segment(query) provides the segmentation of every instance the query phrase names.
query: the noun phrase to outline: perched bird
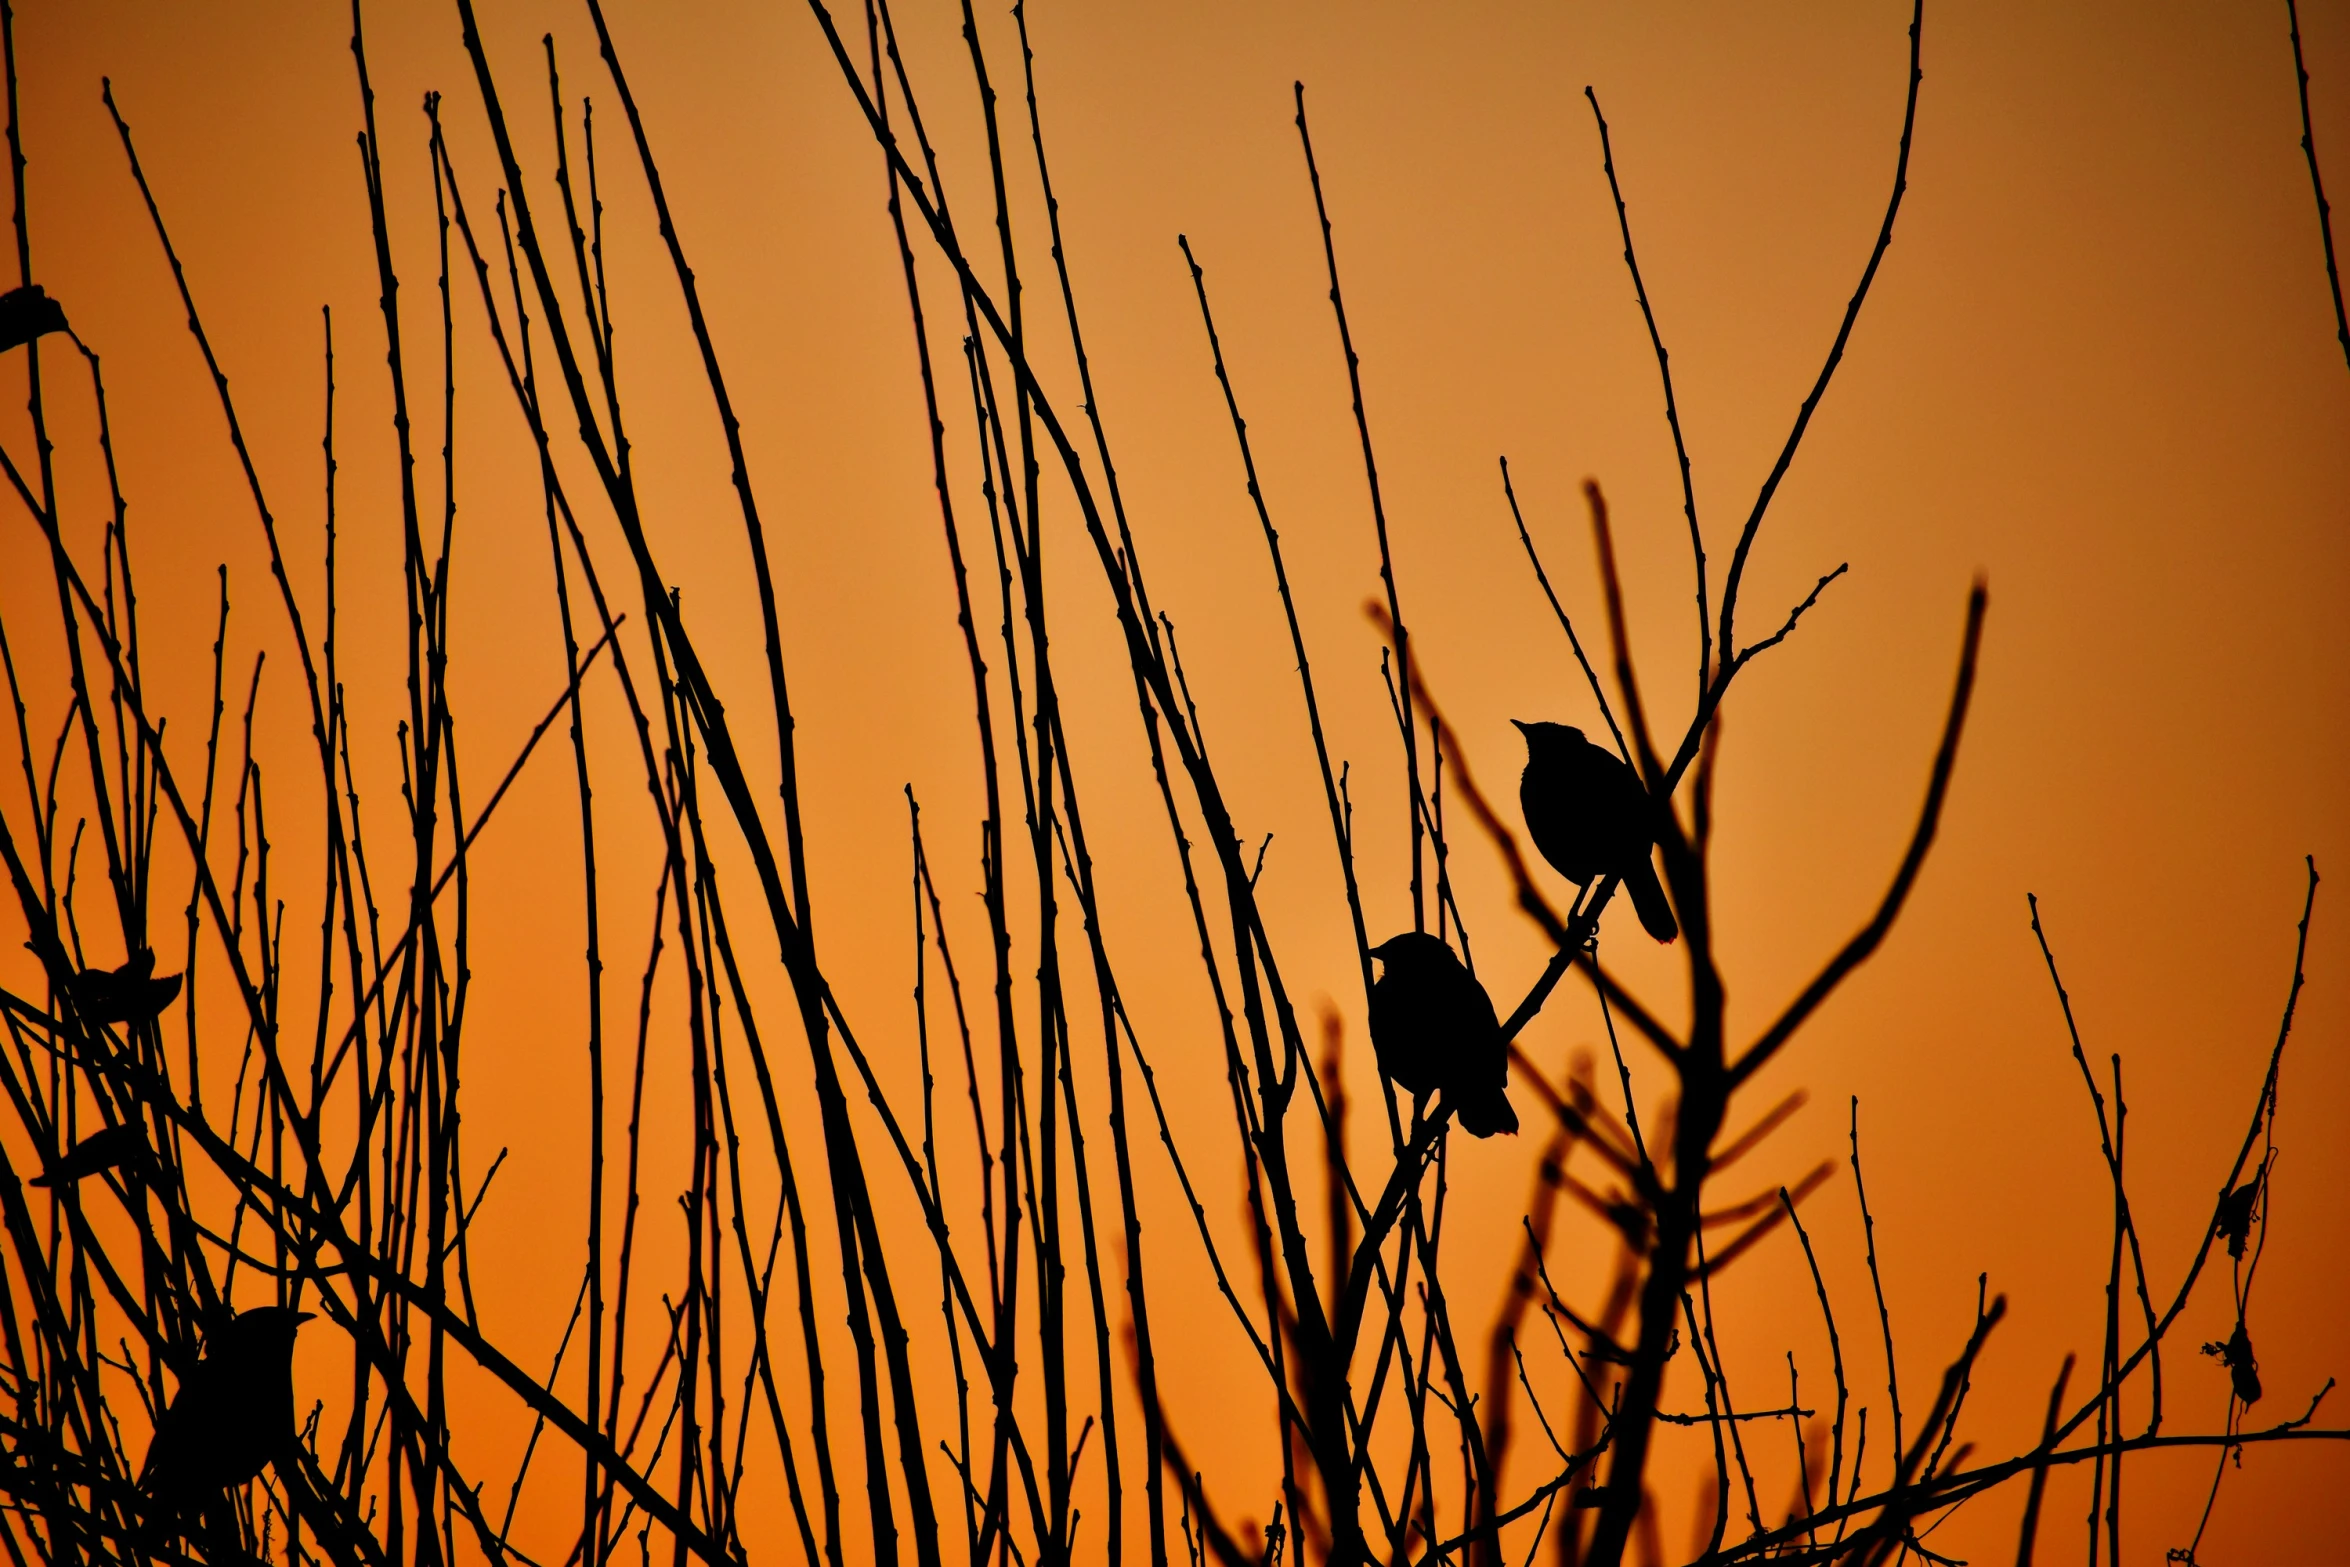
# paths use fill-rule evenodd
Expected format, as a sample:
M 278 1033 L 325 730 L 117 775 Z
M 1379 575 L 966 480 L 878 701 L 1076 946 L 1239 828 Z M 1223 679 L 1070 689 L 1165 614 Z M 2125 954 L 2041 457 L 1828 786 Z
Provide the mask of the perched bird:
M 156 1426 L 138 1482 L 164 1516 L 184 1520 L 202 1516 L 232 1487 L 247 1483 L 296 1442 L 291 1366 L 296 1330 L 312 1313 L 272 1305 L 241 1312 L 208 1337 L 203 1357 L 184 1379 Z
M 2225 1345 L 2205 1345 L 2205 1353 L 2215 1352 L 2230 1369 L 2232 1391 L 2238 1401 L 2248 1406 L 2259 1401 L 2263 1393 L 2252 1345 L 2244 1322 L 2240 1316 L 2234 1331 Z
M 180 975 L 153 976 L 155 957 L 151 950 L 142 948 L 132 953 L 128 962 L 115 970 L 86 969 L 74 977 L 75 998 L 85 1018 L 93 1022 L 127 1024 L 152 1020 L 177 996 L 181 987 Z
M 2220 1205 L 2215 1224 L 2215 1233 L 2224 1240 L 2231 1259 L 2242 1259 L 2248 1241 L 2254 1206 L 2265 1172 L 2265 1165 L 2254 1173 L 2253 1178 L 2227 1194 Z
M 1384 967 L 1369 996 L 1369 1029 L 1380 1068 L 1392 1081 L 1417 1094 L 1441 1092 L 1463 1128 L 1479 1138 L 1518 1130 L 1518 1121 L 1506 1095 L 1508 1052 L 1493 1005 L 1482 986 L 1440 938 L 1424 933 L 1404 933 L 1371 950 Z
M 27 285 L 0 294 L 0 352 L 22 346 L 40 336 L 67 329 L 67 323 L 60 304 L 48 297 L 40 285 Z
M 1551 866 L 1579 886 L 1608 875 L 1620 876 L 1645 930 L 1660 943 L 1674 941 L 1679 927 L 1651 861 L 1658 809 L 1634 770 L 1616 756 L 1589 742 L 1580 730 L 1555 723 L 1514 721 L 1526 739 L 1529 753 L 1520 788 L 1521 810 L 1537 849 Z
M 145 1142 L 136 1126 L 125 1123 L 106 1127 L 85 1137 L 69 1150 L 47 1171 L 30 1182 L 35 1187 L 67 1187 L 109 1168 L 120 1166 L 131 1172 L 143 1167 L 148 1152 Z

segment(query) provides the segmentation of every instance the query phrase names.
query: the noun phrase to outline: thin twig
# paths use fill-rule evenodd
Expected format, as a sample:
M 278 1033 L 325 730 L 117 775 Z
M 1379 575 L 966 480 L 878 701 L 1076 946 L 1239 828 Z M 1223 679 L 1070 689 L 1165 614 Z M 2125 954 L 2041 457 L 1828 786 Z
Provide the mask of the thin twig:
M 2309 171 L 2319 223 L 2329 289 L 2337 324 L 2337 339 L 2344 352 L 2346 361 L 2350 363 L 2350 316 L 2346 316 L 2330 220 L 2330 207 L 2324 191 L 2311 126 L 2308 92 L 2309 76 L 2304 64 L 2296 0 L 2286 0 L 2302 129 L 2301 145 Z

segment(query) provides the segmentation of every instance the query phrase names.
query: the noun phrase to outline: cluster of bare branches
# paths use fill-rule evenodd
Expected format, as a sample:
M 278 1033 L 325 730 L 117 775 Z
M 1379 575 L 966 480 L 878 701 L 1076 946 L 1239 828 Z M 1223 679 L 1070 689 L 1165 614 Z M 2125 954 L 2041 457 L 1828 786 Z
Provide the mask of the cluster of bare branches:
M 1084 338 L 1072 262 L 1064 249 L 1024 13 L 1012 7 L 1019 92 L 1000 95 L 985 27 L 961 1 L 988 184 L 949 195 L 934 126 L 881 0 L 857 24 L 810 0 L 844 84 L 871 130 L 899 255 L 972 709 L 986 951 L 959 953 L 922 813 L 909 788 L 913 1027 L 860 1030 L 825 977 L 803 821 L 799 732 L 751 456 L 654 151 L 598 0 L 586 1 L 629 150 L 656 217 L 723 439 L 755 590 L 761 665 L 723 670 L 672 588 L 627 434 L 592 110 L 575 113 L 549 39 L 541 72 L 491 58 L 468 0 L 455 7 L 495 168 L 463 168 L 427 98 L 421 139 L 435 192 L 437 344 L 403 314 L 364 28 L 352 30 L 397 455 L 405 661 L 355 669 L 339 646 L 334 324 L 326 317 L 323 529 L 304 546 L 279 522 L 124 117 L 114 114 L 250 490 L 311 722 L 300 773 L 268 777 L 254 737 L 263 668 L 233 668 L 224 569 L 202 747 L 167 742 L 143 678 L 128 510 L 117 486 L 93 561 L 62 510 L 43 397 L 88 396 L 114 474 L 98 353 L 69 334 L 26 346 L 35 459 L 0 458 L 49 551 L 62 690 L 27 693 L 6 653 L 24 798 L 0 808 L 0 842 L 44 992 L 0 995 L 0 1546 L 27 1561 L 507 1562 L 601 1566 L 629 1550 L 717 1564 L 772 1528 L 810 1567 L 852 1561 L 1529 1562 L 1660 1560 L 1659 1426 L 1695 1427 L 1711 1441 L 1710 1562 L 1935 1560 L 1935 1523 L 1986 1490 L 2021 1480 L 2029 1560 L 2052 1470 L 2093 1472 L 2088 1560 L 2119 1563 L 2125 1459 L 2159 1449 L 2350 1437 L 2304 1414 L 2264 1426 L 2250 1330 L 2281 1063 L 2299 992 L 2299 954 L 2250 1128 L 2166 1309 L 2147 1271 L 2124 1182 L 2126 1102 L 2075 1033 L 2111 1184 L 2114 1224 L 2102 1343 L 2087 1392 L 2058 1375 L 2041 1439 L 1983 1460 L 1960 1432 L 1979 1356 L 2006 1308 L 1988 1286 L 1922 1417 L 1905 1415 L 1882 1285 L 1884 1419 L 1849 1381 L 1831 1295 L 1798 1206 L 1831 1172 L 1723 1200 L 1723 1183 L 1801 1097 L 1757 1109 L 1748 1090 L 1881 945 L 1921 873 L 1948 798 L 1976 672 L 1987 602 L 1979 583 L 1909 846 L 1878 906 L 1766 1030 L 1734 1041 L 1724 1007 L 1709 859 L 1718 721 L 1742 675 L 1801 626 L 1841 565 L 1759 636 L 1741 596 L 1771 505 L 1835 376 L 1894 232 L 1917 124 L 1921 5 L 1892 189 L 1873 249 L 1723 570 L 1711 558 L 1605 120 L 1589 99 L 1680 466 L 1696 596 L 1693 702 L 1677 721 L 1643 697 L 1604 499 L 1585 488 L 1606 612 L 1596 665 L 1550 583 L 1503 464 L 1504 499 L 1615 748 L 1659 807 L 1659 848 L 1687 964 L 1686 1024 L 1602 962 L 1596 933 L 1618 883 L 1598 877 L 1563 911 L 1543 891 L 1424 677 L 1391 548 L 1338 247 L 1300 86 L 1295 106 L 1379 555 L 1412 925 L 1468 952 L 1447 807 L 1491 844 L 1554 954 L 1504 1020 L 1539 1169 L 1511 1288 L 1491 1315 L 1447 1288 L 1448 1106 L 1348 1085 L 1333 1022 L 1318 1049 L 1186 676 L 1172 618 L 1153 599 Z M 478 1311 L 469 1237 L 503 1155 L 464 1138 L 471 849 L 550 729 L 569 739 L 586 944 L 576 981 L 585 1039 L 540 1042 L 588 1086 L 579 1276 L 551 1363 L 526 1366 Z M 1047 584 L 1106 592 L 1216 1028 L 1229 1123 L 1192 1124 L 1160 1090 L 1152 1018 L 1130 1014 L 1083 769 L 1072 759 Z M 479 332 L 535 458 L 566 684 L 486 797 L 459 763 L 450 626 L 459 332 Z M 191 1525 L 161 1508 L 136 1456 L 237 1307 L 310 1310 L 350 1352 L 348 1387 L 302 1389 L 271 1464 Z M 1151 1313 L 1203 1260 L 1267 1396 L 1278 1474 L 1233 1476 L 1180 1427 Z M 1792 1353 L 1784 1404 L 1736 1395 L 1715 1327 L 1713 1283 L 1767 1236 L 1791 1233 L 1809 1264 L 1831 1353 L 1834 1408 L 1807 1408 Z M 1353 772 L 1334 750 L 1204 270 L 1184 241 L 1210 360 L 1293 654 L 1366 996 L 1375 978 Z M 2163 1347 L 2223 1246 L 2232 1264 L 2231 1397 L 2221 1429 L 2164 1427 Z M 632 926 L 649 946 L 633 986 L 608 979 L 610 849 L 622 809 L 649 810 L 659 875 Z M 1616 1101 L 1586 1066 L 1559 1072 L 1514 1045 L 1572 970 L 1595 997 L 1613 1055 Z M 684 1084 L 687 1185 L 675 1216 L 645 1207 L 648 1078 Z M 346 680 L 397 681 L 396 822 L 355 760 Z M 269 792 L 302 791 L 322 826 L 314 894 L 273 879 Z M 459 1369 L 531 1418 L 501 1469 L 456 1439 Z M 1602 1269 L 1552 1253 L 1562 1197 L 1599 1213 L 1615 1240 Z M 517 1529 L 533 1466 L 577 1485 L 563 1533 Z M 553 171 L 526 167 L 509 116 L 547 112 Z M 1792 1500 L 1766 1506 L 1767 1435 L 1793 1449 Z M 1179 1191 L 1190 1232 L 1145 1236 L 1152 1193 Z M 323 601 L 305 604 L 289 559 L 322 547 Z M 1021 158 L 1043 193 L 1041 234 L 1012 193 Z M 1237 1227 L 1210 1212 L 1235 1160 L 1244 1207 Z M 676 1225 L 674 1271 L 643 1258 L 650 1227 Z M 1643 1125 L 1634 1063 L 1670 1088 Z M 19 281 L 35 276 L 15 158 Z M 1850 1163 L 1876 1281 L 1854 1105 Z M 1025 287 L 1040 242 L 1052 260 L 1040 308 Z M 16 151 L 12 21 L 0 3 Z M 1668 1367 L 1703 1410 L 1666 1407 Z

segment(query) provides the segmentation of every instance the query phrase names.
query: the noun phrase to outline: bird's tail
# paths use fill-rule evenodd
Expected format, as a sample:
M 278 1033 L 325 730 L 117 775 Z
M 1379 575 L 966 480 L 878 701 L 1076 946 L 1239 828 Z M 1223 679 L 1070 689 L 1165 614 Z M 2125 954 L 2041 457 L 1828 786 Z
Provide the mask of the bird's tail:
M 1623 881 L 1644 929 L 1660 943 L 1670 943 L 1678 937 L 1679 929 L 1673 911 L 1649 858 L 1644 853 L 1639 861 L 1625 873 Z
M 1456 1116 L 1461 1127 L 1472 1135 L 1484 1138 L 1500 1133 L 1515 1134 L 1519 1129 L 1519 1122 L 1503 1086 L 1496 1083 L 1489 1090 L 1462 1096 L 1456 1100 Z

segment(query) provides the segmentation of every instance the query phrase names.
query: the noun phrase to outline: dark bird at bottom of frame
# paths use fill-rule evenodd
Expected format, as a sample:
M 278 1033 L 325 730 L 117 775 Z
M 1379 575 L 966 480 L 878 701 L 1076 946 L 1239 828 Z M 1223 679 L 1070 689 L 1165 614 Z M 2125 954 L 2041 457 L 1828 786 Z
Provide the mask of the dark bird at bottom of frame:
M 1508 1050 L 1492 1002 L 1482 986 L 1439 937 L 1417 932 L 1398 935 L 1370 951 L 1384 966 L 1369 995 L 1369 1030 L 1380 1067 L 1388 1078 L 1415 1094 L 1441 1093 L 1464 1129 L 1480 1138 L 1517 1131 L 1519 1123 L 1507 1095 Z
M 151 949 L 140 948 L 120 967 L 112 970 L 86 969 L 74 977 L 73 988 L 76 1002 L 87 1021 L 129 1025 L 152 1020 L 178 996 L 183 981 L 178 974 L 154 977 L 155 956 Z
M 1659 942 L 1671 942 L 1678 936 L 1678 924 L 1652 862 L 1660 809 L 1632 768 L 1615 755 L 1591 743 L 1579 729 L 1555 723 L 1512 720 L 1527 742 L 1528 758 L 1521 780 L 1520 801 L 1525 823 L 1538 851 L 1552 867 L 1581 887 L 1609 874 L 1620 877 L 1645 930 Z
M 226 1491 L 255 1479 L 266 1466 L 291 1450 L 296 1440 L 292 1367 L 296 1331 L 312 1314 L 289 1307 L 267 1306 L 241 1312 L 209 1336 L 203 1353 L 156 1424 L 138 1483 L 164 1518 L 183 1522 L 210 1513 Z
M 40 1175 L 33 1178 L 29 1184 L 36 1187 L 64 1189 L 109 1168 L 121 1168 L 127 1176 L 135 1176 L 145 1168 L 148 1150 L 139 1128 L 126 1123 L 103 1128 L 83 1138 Z

